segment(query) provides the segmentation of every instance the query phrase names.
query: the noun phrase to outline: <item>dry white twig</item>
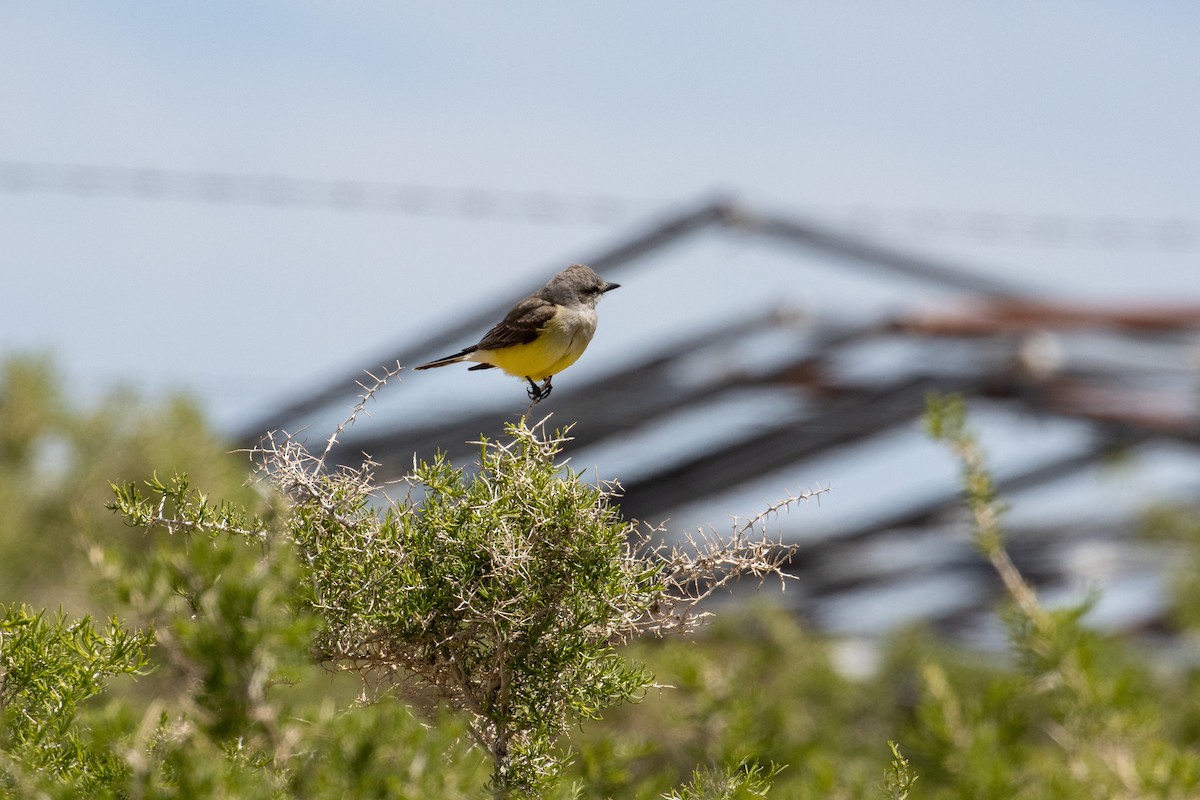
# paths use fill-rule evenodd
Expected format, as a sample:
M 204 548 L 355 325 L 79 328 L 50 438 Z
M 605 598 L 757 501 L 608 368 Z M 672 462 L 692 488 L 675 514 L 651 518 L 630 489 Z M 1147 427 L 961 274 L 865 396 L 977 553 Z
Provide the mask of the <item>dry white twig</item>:
M 758 578 L 760 583 L 770 576 L 779 577 L 781 589 L 786 588 L 786 580 L 796 578 L 782 569 L 797 549 L 798 545 L 785 545 L 781 539 L 772 539 L 767 534 L 765 523 L 769 518 L 802 502 L 817 498 L 830 489 L 824 488 L 789 495 L 748 520 L 739 524 L 736 520 L 730 538 L 723 538 L 715 532 L 701 530 L 685 535 L 686 545 L 675 545 L 668 550 L 665 544 L 650 548 L 653 557 L 663 560 L 664 598 L 655 611 L 637 623 L 637 630 L 659 634 L 671 631 L 689 631 L 700 625 L 709 614 L 697 611 L 700 604 L 739 578 L 749 575 Z
M 363 391 L 348 417 L 338 425 L 334 432 L 328 437 L 325 449 L 316 461 L 315 471 L 319 472 L 328 454 L 339 441 L 339 436 L 354 423 L 360 413 L 364 413 L 367 404 L 383 387 L 389 380 L 397 375 L 403 368 L 398 360 L 393 367 L 385 367 L 382 377 L 377 376 L 369 371 L 364 371 L 374 382 L 369 386 L 360 381 L 356 382 Z

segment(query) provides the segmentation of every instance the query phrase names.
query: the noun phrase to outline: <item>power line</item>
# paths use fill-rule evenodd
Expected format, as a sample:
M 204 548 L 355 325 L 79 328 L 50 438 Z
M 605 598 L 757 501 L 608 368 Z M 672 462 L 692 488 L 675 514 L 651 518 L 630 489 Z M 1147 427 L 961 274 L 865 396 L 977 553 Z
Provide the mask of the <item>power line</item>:
M 274 175 L 245 175 L 215 171 L 195 171 L 11 161 L 0 161 L 0 191 L 15 195 L 40 193 L 90 197 L 124 197 L 145 200 L 243 204 L 273 207 L 322 207 L 352 213 L 385 213 L 476 221 L 492 220 L 544 225 L 605 225 L 628 220 L 669 205 L 666 201 L 605 196 L 577 196 L 548 192 L 521 192 L 351 180 L 326 180 Z M 974 244 L 1050 248 L 1085 247 L 1109 250 L 1184 252 L 1200 248 L 1200 220 L 1186 217 L 1135 217 L 1119 214 L 1091 216 L 1045 213 L 888 208 L 874 205 L 832 206 L 808 205 L 791 210 L 857 236 L 960 240 Z
M 581 224 L 606 224 L 648 211 L 653 203 L 608 197 L 576 197 L 540 192 L 507 192 L 478 188 L 454 188 L 348 180 L 325 180 L 273 175 L 243 175 L 221 172 L 112 167 L 78 164 L 64 164 L 0 161 L 0 191 L 16 194 L 48 193 L 87 197 L 125 197 L 146 200 L 167 200 L 286 207 L 322 207 L 351 212 L 370 212 L 476 220 L 494 219 L 550 225 Z
M 1200 246 L 1200 220 L 1181 217 L 1135 217 L 1113 214 L 1086 216 L 1050 213 L 1015 213 L 995 211 L 949 210 L 930 208 L 904 209 L 869 206 L 854 206 L 839 210 L 815 207 L 797 210 L 841 228 L 875 236 L 904 235 L 920 238 L 955 238 L 979 244 L 1042 247 L 1088 246 L 1109 250 L 1143 250 L 1186 251 Z

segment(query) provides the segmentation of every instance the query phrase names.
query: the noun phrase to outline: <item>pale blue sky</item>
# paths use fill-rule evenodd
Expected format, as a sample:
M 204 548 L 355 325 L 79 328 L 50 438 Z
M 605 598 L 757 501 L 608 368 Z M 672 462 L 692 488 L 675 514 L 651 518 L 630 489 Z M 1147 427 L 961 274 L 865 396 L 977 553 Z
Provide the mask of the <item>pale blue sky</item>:
M 764 208 L 852 212 L 856 206 L 1200 220 L 1200 5 L 1180 2 L 650 3 L 135 3 L 7 3 L 0 12 L 0 161 L 61 162 L 626 197 L 648 210 L 722 188 Z M 0 258 L 8 303 L 0 324 L 0 351 L 50 346 L 83 394 L 120 379 L 154 391 L 171 385 L 196 390 L 221 424 L 231 424 L 451 312 L 455 304 L 484 305 L 488 292 L 532 288 L 555 267 L 586 256 L 639 222 L 561 227 L 300 209 L 0 192 Z M 607 299 L 591 359 L 599 369 L 642 338 L 637 317 L 654 308 L 665 331 L 780 298 L 813 308 L 836 298 L 837 277 L 796 271 L 776 253 L 734 243 L 678 252 L 672 262 Z M 997 270 L 1068 297 L 1177 299 L 1200 298 L 1199 251 L 984 245 L 969 238 L 904 238 L 896 244 Z M 673 303 L 671 287 L 683 273 L 703 280 Z

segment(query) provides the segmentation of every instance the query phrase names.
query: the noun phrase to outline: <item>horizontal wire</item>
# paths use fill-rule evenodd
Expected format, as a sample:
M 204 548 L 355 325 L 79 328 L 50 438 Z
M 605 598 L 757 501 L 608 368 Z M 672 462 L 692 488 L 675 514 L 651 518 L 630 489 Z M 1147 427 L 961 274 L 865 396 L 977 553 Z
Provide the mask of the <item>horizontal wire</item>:
M 1111 250 L 1187 251 L 1200 247 L 1200 220 L 1183 217 L 1132 217 L 1113 214 L 1086 216 L 1050 213 L 1013 213 L 993 211 L 953 211 L 933 208 L 891 209 L 873 206 L 856 206 L 834 211 L 811 206 L 806 213 L 845 229 L 868 235 L 906 235 L 918 238 L 955 238 L 982 244 L 1002 246 L 1051 247 L 1083 246 Z
M 213 171 L 193 171 L 11 161 L 0 161 L 0 192 L 65 194 L 80 197 L 113 197 L 286 207 L 325 207 L 347 212 L 370 212 L 448 218 L 471 221 L 498 220 L 543 225 L 604 225 L 628 220 L 668 205 L 667 201 L 606 196 L 574 196 L 549 192 L 522 192 L 350 180 L 325 180 L 272 175 L 244 175 Z M 1033 247 L 1087 247 L 1115 250 L 1191 251 L 1200 247 L 1200 220 L 1191 218 L 1135 217 L 1124 215 L 1077 216 L 1064 214 L 950 210 L 934 208 L 903 209 L 869 205 L 836 206 L 791 206 L 791 211 L 860 236 L 904 236 L 922 239 L 958 239 L 978 244 Z
M 174 200 L 286 207 L 327 207 L 350 212 L 380 212 L 474 220 L 496 219 L 545 224 L 607 224 L 650 209 L 654 204 L 607 197 L 574 197 L 542 192 L 506 192 L 477 188 L 453 188 L 347 180 L 324 180 L 272 175 L 241 175 L 222 172 L 110 167 L 76 164 L 59 164 L 0 161 L 0 191 L 11 193 L 49 193 L 88 197 L 127 197 L 149 200 Z

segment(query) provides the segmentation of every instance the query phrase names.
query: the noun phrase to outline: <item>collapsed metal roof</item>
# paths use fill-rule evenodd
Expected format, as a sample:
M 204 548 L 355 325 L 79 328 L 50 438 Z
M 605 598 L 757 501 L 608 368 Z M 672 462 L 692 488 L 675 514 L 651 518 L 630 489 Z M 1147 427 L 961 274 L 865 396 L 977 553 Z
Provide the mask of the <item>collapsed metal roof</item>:
M 800 316 L 783 313 L 732 314 L 732 321 L 696 320 L 685 336 L 648 351 L 641 350 L 598 379 L 559 384 L 552 398 L 555 421 L 574 421 L 572 453 L 588 453 L 624 444 L 622 508 L 629 517 L 657 522 L 700 500 L 728 493 L 783 472 L 803 474 L 805 464 L 850 451 L 877 453 L 884 438 L 914 430 L 929 392 L 956 392 L 1018 420 L 1062 420 L 1072 425 L 1069 445 L 997 465 L 998 489 L 1007 494 L 1046 490 L 1133 450 L 1158 446 L 1180 449 L 1197 467 L 1184 478 L 1200 487 L 1200 396 L 1196 376 L 1200 302 L 1167 307 L 1093 306 L 1039 296 L 1009 281 L 866 241 L 798 219 L 754 211 L 719 200 L 675 215 L 584 260 L 607 278 L 619 279 L 659 258 L 666 248 L 705 231 L 783 246 L 888 280 L 916 282 L 953 293 L 934 307 L 897 311 L 865 321 L 844 321 L 835 308 Z M 789 568 L 800 578 L 787 598 L 802 613 L 837 630 L 875 633 L 914 617 L 955 628 L 970 626 L 1000 591 L 985 563 L 973 555 L 962 521 L 959 488 L 942 470 L 921 481 L 922 460 L 901 455 L 897 474 L 918 487 L 897 501 L 813 533 L 784 534 L 801 545 Z M 1161 572 L 1163 564 L 1132 543 L 1133 517 L 1098 514 L 1062 521 L 1015 521 L 1009 543 L 1015 563 L 1045 590 L 1071 586 L 1098 576 L 1079 567 L 1080 554 L 1119 542 L 1114 568 L 1096 578 L 1107 586 Z M 455 459 L 470 457 L 480 434 L 495 436 L 512 416 L 509 403 L 421 421 L 398 419 L 348 431 L 340 453 L 368 453 L 387 475 L 397 476 L 439 449 Z M 240 438 L 253 442 L 266 430 L 295 429 L 324 408 L 348 406 L 360 390 L 361 363 L 247 426 Z M 417 341 L 400 342 L 364 363 L 419 363 L 470 341 L 508 310 L 505 304 L 484 309 Z M 1106 624 L 1127 629 L 1155 624 L 1163 602 L 1128 604 Z M 722 357 L 731 343 L 760 342 L 770 356 L 751 363 Z M 688 418 L 720 403 L 772 397 L 768 414 L 744 404 L 739 411 Z M 654 437 L 675 421 L 675 435 Z M 879 599 L 895 597 L 880 614 Z

